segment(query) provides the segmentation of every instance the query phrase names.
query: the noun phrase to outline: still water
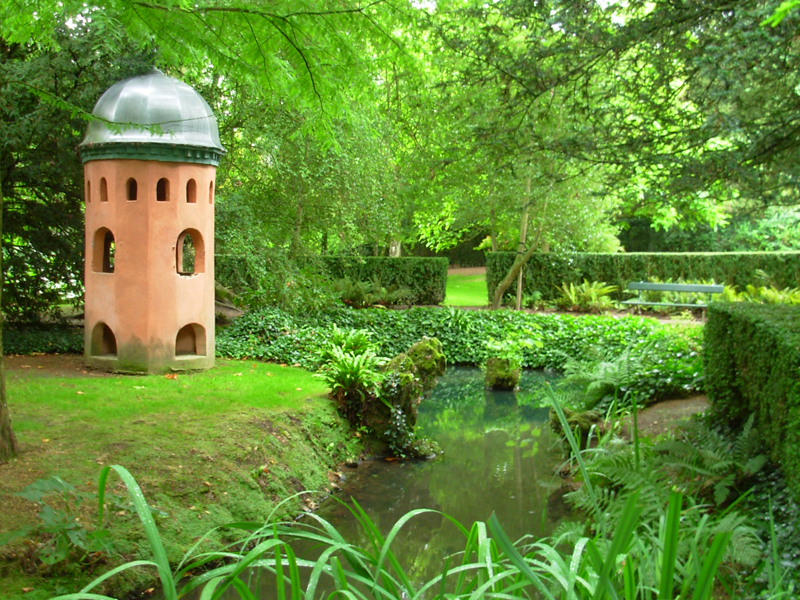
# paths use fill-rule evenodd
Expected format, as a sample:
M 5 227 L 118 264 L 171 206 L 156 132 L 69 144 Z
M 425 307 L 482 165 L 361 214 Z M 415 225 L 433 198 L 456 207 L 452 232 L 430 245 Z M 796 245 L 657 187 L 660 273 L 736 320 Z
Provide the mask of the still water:
M 561 461 L 558 440 L 547 424 L 548 410 L 539 403 L 541 385 L 557 376 L 538 372 L 525 372 L 516 393 L 484 390 L 482 372 L 476 368 L 451 368 L 419 407 L 419 433 L 437 441 L 444 453 L 430 461 L 370 461 L 352 469 L 344 469 L 345 480 L 338 498 L 342 500 L 355 499 L 385 535 L 402 515 L 416 508 L 430 508 L 450 515 L 468 529 L 475 520 L 487 521 L 494 510 L 511 540 L 527 534 L 549 535 L 567 512 L 558 494 L 552 494 L 561 485 L 555 472 Z M 439 514 L 428 513 L 409 520 L 391 546 L 412 582 L 421 583 L 440 573 L 444 557 L 464 549 L 465 537 L 453 524 Z M 370 543 L 347 508 L 334 500 L 327 500 L 316 513 L 334 525 L 348 542 L 366 546 Z M 263 599 L 273 597 L 274 575 L 251 578 L 257 597 Z

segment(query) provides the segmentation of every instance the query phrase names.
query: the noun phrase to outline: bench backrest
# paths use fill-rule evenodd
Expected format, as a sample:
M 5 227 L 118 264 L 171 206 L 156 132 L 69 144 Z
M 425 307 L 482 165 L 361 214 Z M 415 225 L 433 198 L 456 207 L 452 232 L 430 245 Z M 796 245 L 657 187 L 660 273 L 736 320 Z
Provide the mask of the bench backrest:
M 668 291 L 683 292 L 706 293 L 714 294 L 715 293 L 722 293 L 724 289 L 723 285 L 684 284 L 672 283 L 631 282 L 630 282 L 627 287 L 628 290 Z

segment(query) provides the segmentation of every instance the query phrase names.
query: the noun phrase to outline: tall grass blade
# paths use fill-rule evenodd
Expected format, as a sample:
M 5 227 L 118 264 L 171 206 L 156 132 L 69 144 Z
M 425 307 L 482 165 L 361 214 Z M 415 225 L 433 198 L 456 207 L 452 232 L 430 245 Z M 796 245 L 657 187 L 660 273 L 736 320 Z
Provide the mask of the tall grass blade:
M 224 580 L 224 576 L 218 576 L 208 581 L 201 594 L 198 600 L 211 600 L 217 588 Z
M 275 555 L 275 566 L 276 588 L 276 592 L 278 600 L 285 600 L 285 585 L 283 569 L 282 546 L 276 546 Z M 277 540 L 277 532 L 275 529 L 274 534 Z
M 258 600 L 251 591 L 246 583 L 242 580 L 237 578 L 238 579 L 233 580 L 233 586 L 239 595 L 242 600 Z
M 612 540 L 605 557 L 601 556 L 594 543 L 588 545 L 594 551 L 589 555 L 593 556 L 598 575 L 598 584 L 593 596 L 594 600 L 599 600 L 607 594 L 613 599 L 617 600 L 618 596 L 616 589 L 611 579 L 611 575 L 616 568 L 616 557 L 626 553 L 630 546 L 642 509 L 637 504 L 639 492 L 637 491 L 630 495 L 626 502 L 622 515 L 617 524 Z
M 598 529 L 605 534 L 605 519 L 597 500 L 597 496 L 592 484 L 584 461 L 582 457 L 580 447 L 575 438 L 571 430 L 565 414 L 556 396 L 549 383 L 545 383 L 544 387 L 546 395 L 550 401 L 558 417 L 565 436 L 568 442 L 577 462 L 583 478 L 584 485 L 592 503 L 595 514 L 595 519 Z
M 489 528 L 495 541 L 499 548 L 524 577 L 528 579 L 544 597 L 550 600 L 556 600 L 547 587 L 537 575 L 533 571 L 522 556 L 514 546 L 501 526 L 495 513 L 492 513 L 489 520 Z
M 673 490 L 670 494 L 666 519 L 666 526 L 665 535 L 662 544 L 662 561 L 658 600 L 672 600 L 674 589 L 674 572 L 677 559 L 678 543 L 682 502 L 682 494 Z
M 692 597 L 692 600 L 709 600 L 713 591 L 713 586 L 718 568 L 722 560 L 726 548 L 732 536 L 732 532 L 725 532 L 716 535 L 708 552 L 704 559 Z
M 121 565 L 110 570 L 91 582 L 79 592 L 55 597 L 50 600 L 77 600 L 95 598 L 109 598 L 103 595 L 91 594 L 88 592 L 104 581 L 123 571 L 134 567 L 143 566 L 154 566 L 158 568 L 157 564 L 151 561 L 134 561 Z
M 105 466 L 101 472 L 99 481 L 98 500 L 101 511 L 103 503 L 106 482 L 111 469 L 115 470 L 125 484 L 127 488 L 135 509 L 144 529 L 159 575 L 165 600 L 177 600 L 177 594 L 176 583 L 173 577 L 167 556 L 157 528 L 148 505 L 139 486 L 129 471 L 120 465 Z

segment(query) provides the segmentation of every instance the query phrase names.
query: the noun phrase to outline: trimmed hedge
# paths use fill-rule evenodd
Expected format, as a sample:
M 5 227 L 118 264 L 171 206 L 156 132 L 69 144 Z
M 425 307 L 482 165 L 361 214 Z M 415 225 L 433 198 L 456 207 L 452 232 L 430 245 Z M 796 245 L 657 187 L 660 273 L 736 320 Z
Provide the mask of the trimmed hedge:
M 666 280 L 707 281 L 735 285 L 741 290 L 748 284 L 755 284 L 758 280 L 755 270 L 762 270 L 771 276 L 777 287 L 798 287 L 800 283 L 800 252 L 743 252 L 739 253 L 576 253 L 572 254 L 542 253 L 534 254 L 526 265 L 523 286 L 523 293 L 541 292 L 544 300 L 559 298 L 558 286 L 565 282 L 579 284 L 584 278 L 590 281 L 600 281 L 620 287 L 616 297 L 623 300 L 626 296 L 623 291 L 630 281 Z M 498 284 L 507 273 L 514 261 L 515 252 L 487 253 L 487 285 L 490 302 Z M 508 292 L 514 293 L 517 287 L 513 283 Z
M 443 257 L 349 257 L 325 256 L 320 259 L 332 278 L 337 279 L 346 277 L 358 281 L 371 281 L 376 277 L 385 288 L 409 288 L 412 293 L 412 304 L 440 304 L 445 298 L 448 264 L 448 259 Z
M 756 414 L 756 423 L 773 461 L 780 464 L 790 486 L 800 495 L 800 306 L 782 305 L 761 305 L 746 303 L 713 303 L 709 306 L 705 337 L 704 365 L 706 376 L 706 391 L 715 411 L 734 425 L 741 424 L 751 412 Z

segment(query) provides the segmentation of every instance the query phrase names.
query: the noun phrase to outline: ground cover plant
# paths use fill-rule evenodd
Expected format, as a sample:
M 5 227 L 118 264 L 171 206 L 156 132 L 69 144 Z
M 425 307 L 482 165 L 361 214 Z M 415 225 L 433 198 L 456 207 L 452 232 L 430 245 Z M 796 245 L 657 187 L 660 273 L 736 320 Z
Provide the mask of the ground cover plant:
M 599 353 L 607 358 L 621 355 L 628 348 L 633 355 L 641 354 L 647 347 L 649 359 L 642 361 L 637 386 L 650 393 L 649 400 L 671 396 L 676 397 L 702 389 L 702 366 L 699 352 L 702 340 L 702 328 L 691 325 L 671 325 L 636 316 L 616 317 L 596 315 L 578 317 L 569 315 L 540 314 L 506 311 L 464 311 L 451 308 L 419 307 L 401 311 L 374 309 L 357 310 L 333 309 L 302 315 L 292 315 L 272 308 L 247 312 L 217 337 L 217 350 L 221 355 L 239 358 L 247 357 L 300 364 L 312 369 L 318 366 L 320 353 L 335 326 L 342 330 L 364 330 L 371 334 L 378 355 L 387 357 L 396 356 L 424 336 L 436 337 L 441 342 L 449 364 L 481 365 L 493 352 L 492 340 L 503 342 L 516 339 L 521 367 L 564 369 L 569 360 L 587 362 L 596 359 Z
M 121 500 L 111 499 L 103 528 L 108 530 L 109 551 L 96 545 L 96 480 L 100 466 L 122 461 L 130 465 L 155 512 L 169 559 L 175 561 L 211 527 L 232 521 L 266 519 L 278 503 L 304 489 L 315 493 L 281 504 L 282 515 L 310 508 L 328 491 L 337 464 L 357 456 L 363 444 L 325 398 L 327 387 L 309 372 L 289 366 L 238 361 L 221 361 L 216 369 L 200 373 L 163 376 L 84 375 L 81 357 L 13 357 L 7 360 L 10 403 L 22 451 L 15 460 L 3 466 L 0 481 L 0 539 L 29 526 L 22 538 L 0 548 L 0 587 L 3 598 L 45 599 L 128 557 L 140 555 L 146 543 L 123 487 L 110 486 L 108 492 Z M 148 587 L 149 577 L 132 570 L 121 581 L 121 589 Z M 43 376 L 52 360 L 68 367 L 57 376 Z M 56 556 L 66 549 L 66 558 L 42 567 L 41 557 Z M 224 531 L 201 545 L 224 543 Z M 73 546 L 65 547 L 58 539 L 70 539 Z M 30 500 L 38 494 L 41 502 L 37 505 Z M 64 486 L 51 478 L 56 474 Z

